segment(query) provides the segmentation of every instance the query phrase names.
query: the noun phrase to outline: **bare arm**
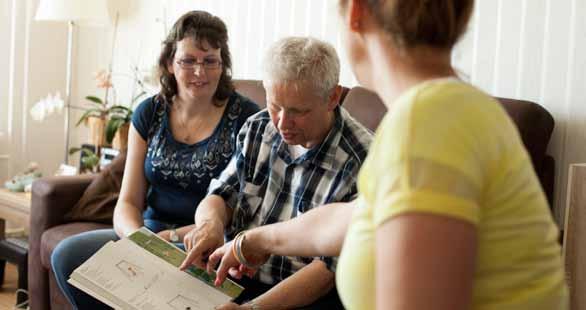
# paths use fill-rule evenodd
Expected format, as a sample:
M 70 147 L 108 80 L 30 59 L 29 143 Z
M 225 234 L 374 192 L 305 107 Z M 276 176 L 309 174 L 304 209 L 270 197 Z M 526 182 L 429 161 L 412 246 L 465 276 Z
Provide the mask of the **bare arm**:
M 209 195 L 201 201 L 197 209 L 195 216 L 195 225 L 200 226 L 207 222 L 211 222 L 218 225 L 222 227 L 222 230 L 228 225 L 232 216 L 232 209 L 228 208 L 225 203 L 222 197 L 215 195 Z
M 268 291 L 254 299 L 254 303 L 262 309 L 291 309 L 301 307 L 312 303 L 327 293 L 333 288 L 334 282 L 334 273 L 328 270 L 323 262 L 319 260 L 315 260 L 272 288 Z
M 147 182 L 144 173 L 144 162 L 146 155 L 146 141 L 142 138 L 133 125 L 130 125 L 128 151 L 120 193 L 114 212 L 113 218 L 114 228 L 119 237 L 125 237 L 137 229 L 143 226 L 143 222 L 142 213 L 144 209 L 144 203 L 146 195 Z
M 245 253 L 259 250 L 263 253 L 267 253 L 286 256 L 302 256 L 306 257 L 323 256 L 339 256 L 345 236 L 354 208 L 355 201 L 346 203 L 334 203 L 322 206 L 311 210 L 302 215 L 287 221 L 264 226 L 251 230 L 246 234 Z M 291 238 L 291 236 L 301 233 L 308 238 Z
M 313 209 L 302 215 L 291 220 L 255 228 L 246 232 L 245 239 L 242 243 L 242 253 L 251 264 L 259 265 L 265 262 L 270 254 L 286 256 L 302 256 L 306 257 L 325 256 L 339 256 L 353 211 L 355 202 L 335 203 Z M 220 285 L 225 279 L 229 272 L 236 277 L 248 272 L 238 269 L 243 268 L 234 256 L 231 249 L 232 242 L 218 249 L 210 256 L 206 267 L 209 273 L 220 262 L 217 270 L 216 285 Z M 290 238 L 302 231 L 305 238 Z
M 477 246 L 475 227 L 471 224 L 457 219 L 427 214 L 405 214 L 392 219 L 378 227 L 376 234 L 376 309 L 416 309 L 459 310 L 469 309 L 471 305 L 474 269 Z

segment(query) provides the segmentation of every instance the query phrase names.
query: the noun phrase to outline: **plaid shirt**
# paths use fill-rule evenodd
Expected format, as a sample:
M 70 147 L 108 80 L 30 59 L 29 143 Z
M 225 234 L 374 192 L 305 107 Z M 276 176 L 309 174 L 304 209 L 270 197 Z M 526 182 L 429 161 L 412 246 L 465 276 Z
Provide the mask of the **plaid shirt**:
M 357 195 L 356 181 L 359 169 L 365 158 L 372 136 L 370 132 L 347 113 L 342 107 L 335 108 L 335 123 L 322 143 L 295 159 L 291 157 L 288 146 L 272 123 L 266 110 L 251 116 L 241 129 L 237 141 L 237 148 L 231 161 L 218 178 L 211 181 L 208 193 L 221 196 L 228 207 L 234 210 L 229 233 L 230 238 L 239 231 L 291 219 L 311 209 L 327 203 L 352 201 Z M 311 262 L 314 258 L 272 256 L 266 264 L 262 266 L 257 274 L 258 279 L 265 284 L 276 284 Z M 330 270 L 334 270 L 335 262 L 333 257 L 320 257 L 326 264 Z M 303 236 L 290 236 L 294 238 Z

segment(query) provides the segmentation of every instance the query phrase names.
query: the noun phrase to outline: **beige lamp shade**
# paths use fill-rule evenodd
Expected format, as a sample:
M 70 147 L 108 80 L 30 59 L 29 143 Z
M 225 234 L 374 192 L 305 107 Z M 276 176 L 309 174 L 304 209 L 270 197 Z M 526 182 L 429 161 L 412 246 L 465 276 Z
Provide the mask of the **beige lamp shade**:
M 89 1 L 85 0 L 40 0 L 38 8 L 36 13 L 35 20 L 52 21 L 73 21 L 86 23 L 92 25 L 104 25 L 110 22 L 107 4 L 107 0 L 93 0 Z

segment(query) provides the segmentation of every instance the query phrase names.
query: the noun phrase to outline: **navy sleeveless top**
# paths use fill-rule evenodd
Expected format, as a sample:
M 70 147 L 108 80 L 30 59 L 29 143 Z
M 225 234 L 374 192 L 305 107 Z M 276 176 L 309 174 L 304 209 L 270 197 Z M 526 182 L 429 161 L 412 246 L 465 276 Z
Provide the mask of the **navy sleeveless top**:
M 234 91 L 229 98 L 223 115 L 211 136 L 199 142 L 190 145 L 175 140 L 169 125 L 169 106 L 165 105 L 154 96 L 145 100 L 135 109 L 132 119 L 132 124 L 147 143 L 147 152 L 144 164 L 144 170 L 148 185 L 146 200 L 146 209 L 142 217 L 180 226 L 193 224 L 196 207 L 206 194 L 208 186 L 212 178 L 217 177 L 229 162 L 235 150 L 237 136 L 241 127 L 249 116 L 259 111 L 258 105 Z

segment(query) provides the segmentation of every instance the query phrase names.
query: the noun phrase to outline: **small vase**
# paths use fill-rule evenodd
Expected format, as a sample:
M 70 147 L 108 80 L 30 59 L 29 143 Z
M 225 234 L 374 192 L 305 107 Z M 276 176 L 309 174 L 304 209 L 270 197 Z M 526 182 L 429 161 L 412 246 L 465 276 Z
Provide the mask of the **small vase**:
M 112 141 L 112 147 L 115 149 L 122 151 L 126 150 L 128 145 L 128 136 L 130 125 L 130 123 L 126 123 L 120 127 L 119 128 L 116 133 Z
M 89 129 L 89 144 L 95 145 L 98 149 L 106 144 L 105 130 L 106 126 L 106 117 L 97 117 L 91 116 L 87 118 L 87 125 Z

